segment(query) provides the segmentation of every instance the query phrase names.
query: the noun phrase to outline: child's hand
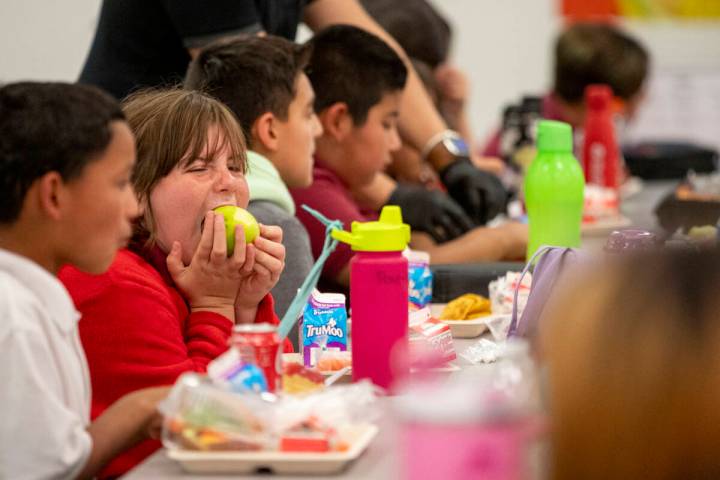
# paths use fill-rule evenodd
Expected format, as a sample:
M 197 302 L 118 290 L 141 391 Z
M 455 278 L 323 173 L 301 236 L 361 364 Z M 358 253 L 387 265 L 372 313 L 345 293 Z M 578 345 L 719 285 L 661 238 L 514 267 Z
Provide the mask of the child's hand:
M 277 226 L 268 226 L 260 224 L 260 234 L 248 248 L 253 247 L 255 251 L 255 261 L 252 271 L 244 273 L 237 291 L 235 305 L 238 310 L 251 310 L 255 308 L 277 283 L 285 265 L 285 246 L 281 243 L 283 233 L 281 228 Z
M 150 387 L 133 391 L 123 396 L 120 400 L 130 405 L 128 414 L 135 416 L 140 422 L 142 426 L 140 430 L 137 434 L 142 439 L 146 438 L 159 439 L 162 429 L 163 417 L 157 408 L 159 403 L 166 398 L 172 387 L 166 386 Z
M 148 420 L 146 424 L 145 434 L 152 439 L 160 439 L 162 431 L 162 427 L 164 418 L 158 409 L 158 404 L 167 397 L 172 387 L 151 387 L 136 391 L 145 411 L 148 412 Z
M 192 311 L 212 311 L 225 316 L 235 322 L 234 302 L 242 280 L 254 271 L 256 250 L 253 245 L 247 245 L 243 242 L 236 242 L 232 256 L 227 257 L 227 243 L 223 216 L 210 211 L 206 214 L 204 227 L 199 244 L 189 265 L 184 266 L 180 243 L 175 241 L 167 260 L 168 270 L 175 283 L 188 300 Z M 245 238 L 243 229 L 240 224 L 236 229 L 236 238 Z

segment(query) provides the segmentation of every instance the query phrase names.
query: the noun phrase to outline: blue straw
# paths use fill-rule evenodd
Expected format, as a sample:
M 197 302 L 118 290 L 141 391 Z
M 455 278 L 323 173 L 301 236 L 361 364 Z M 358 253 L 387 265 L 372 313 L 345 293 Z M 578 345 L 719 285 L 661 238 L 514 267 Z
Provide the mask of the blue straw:
M 325 263 L 330 254 L 334 251 L 339 242 L 331 237 L 331 232 L 336 229 L 342 230 L 344 226 L 339 220 L 330 220 L 319 212 L 305 205 L 301 207 L 326 226 L 326 235 L 323 249 L 297 293 L 284 316 L 279 324 L 278 331 L 281 341 L 285 339 L 297 321 L 303 308 L 312 292 L 316 286 Z

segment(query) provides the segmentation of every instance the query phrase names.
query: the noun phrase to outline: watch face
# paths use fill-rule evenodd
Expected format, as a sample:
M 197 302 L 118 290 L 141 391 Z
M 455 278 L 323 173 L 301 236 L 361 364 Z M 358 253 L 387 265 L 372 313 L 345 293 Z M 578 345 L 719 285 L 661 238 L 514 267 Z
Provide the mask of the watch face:
M 450 137 L 444 139 L 443 143 L 446 149 L 452 154 L 456 156 L 469 156 L 469 150 L 466 143 L 462 138 L 456 137 Z

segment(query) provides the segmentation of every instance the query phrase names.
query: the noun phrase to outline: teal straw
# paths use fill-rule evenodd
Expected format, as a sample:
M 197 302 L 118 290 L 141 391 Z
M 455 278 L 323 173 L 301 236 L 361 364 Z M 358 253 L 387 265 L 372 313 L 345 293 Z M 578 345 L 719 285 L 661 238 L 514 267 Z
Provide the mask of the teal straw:
M 302 309 L 305 305 L 309 297 L 316 286 L 325 263 L 330 254 L 334 251 L 339 242 L 331 237 L 332 230 L 343 230 L 343 223 L 338 220 L 330 220 L 319 212 L 303 204 L 301 207 L 326 226 L 326 235 L 323 249 L 297 293 L 281 321 L 278 328 L 278 333 L 281 340 L 285 339 L 297 321 Z

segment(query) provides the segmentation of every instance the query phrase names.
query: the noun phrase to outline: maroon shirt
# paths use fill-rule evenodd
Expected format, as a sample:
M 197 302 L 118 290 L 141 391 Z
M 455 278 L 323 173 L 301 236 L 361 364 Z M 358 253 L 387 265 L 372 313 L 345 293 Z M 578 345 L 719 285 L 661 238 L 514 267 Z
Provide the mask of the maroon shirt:
M 353 221 L 370 221 L 376 219 L 376 215 L 363 211 L 350 194 L 349 189 L 335 173 L 317 160 L 313 169 L 313 184 L 307 188 L 297 188 L 289 190 L 296 204 L 296 215 L 305 227 L 309 234 L 313 256 L 316 260 L 322 251 L 326 235 L 325 226 L 302 208 L 303 204 L 320 212 L 329 219 L 342 221 L 345 229 L 349 231 Z M 336 249 L 329 257 L 324 267 L 320 289 L 327 291 L 340 291 L 345 290 L 336 284 L 335 279 L 352 258 L 353 253 L 347 244 L 339 243 Z

